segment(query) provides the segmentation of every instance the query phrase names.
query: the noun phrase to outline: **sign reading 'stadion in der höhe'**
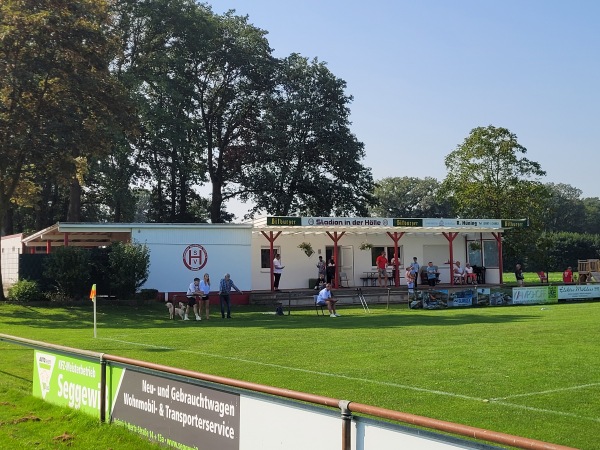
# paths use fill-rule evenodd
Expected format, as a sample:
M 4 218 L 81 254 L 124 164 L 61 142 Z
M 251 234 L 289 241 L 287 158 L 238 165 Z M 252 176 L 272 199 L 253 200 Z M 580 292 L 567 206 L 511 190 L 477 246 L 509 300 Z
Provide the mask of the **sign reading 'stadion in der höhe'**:
M 528 223 L 527 219 L 459 219 L 437 218 L 386 218 L 374 217 L 370 218 L 330 217 L 267 217 L 267 226 L 303 226 L 310 227 L 314 226 L 325 227 L 352 227 L 357 226 L 366 227 L 433 227 L 466 228 L 471 227 L 497 229 L 498 228 L 518 228 L 527 227 Z

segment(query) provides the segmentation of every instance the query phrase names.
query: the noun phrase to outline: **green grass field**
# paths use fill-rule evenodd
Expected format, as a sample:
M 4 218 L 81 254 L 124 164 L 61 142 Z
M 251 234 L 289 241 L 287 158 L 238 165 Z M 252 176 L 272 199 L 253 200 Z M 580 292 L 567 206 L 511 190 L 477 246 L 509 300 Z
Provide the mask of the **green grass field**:
M 98 306 L 98 338 L 93 339 L 92 302 L 85 302 L 76 306 L 46 308 L 0 304 L 0 330 L 4 333 L 77 348 L 124 356 L 197 371 L 359 402 L 584 449 L 597 449 L 600 435 L 600 354 L 598 350 L 598 332 L 600 325 L 600 303 L 589 303 L 446 310 L 410 310 L 404 306 L 373 306 L 369 315 L 357 307 L 339 306 L 340 318 L 316 316 L 314 310 L 293 311 L 291 316 L 276 316 L 265 310 L 253 307 L 235 307 L 232 320 L 222 320 L 214 307 L 211 321 L 170 321 L 163 303 L 154 303 L 143 308 Z M 32 350 L 0 342 L 1 357 L 0 393 L 4 396 L 20 392 L 24 400 L 31 403 Z M 52 435 L 75 434 L 66 423 L 57 423 Z M 107 448 L 132 448 L 131 444 L 114 441 Z M 45 447 L 38 444 L 36 448 L 57 448 L 55 440 Z M 0 440 L 6 436 L 7 430 L 0 425 Z

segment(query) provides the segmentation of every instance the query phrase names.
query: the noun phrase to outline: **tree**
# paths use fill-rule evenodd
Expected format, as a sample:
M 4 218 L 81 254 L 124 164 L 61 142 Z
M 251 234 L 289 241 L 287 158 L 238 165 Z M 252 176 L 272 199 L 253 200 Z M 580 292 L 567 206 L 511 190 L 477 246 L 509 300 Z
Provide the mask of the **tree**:
M 141 2 L 133 0 L 120 0 L 115 7 L 116 16 L 115 29 L 123 44 L 121 52 L 114 62 L 114 72 L 130 89 L 136 101 L 141 126 L 138 134 L 130 143 L 130 148 L 123 147 L 122 155 L 135 155 L 136 164 L 128 165 L 132 169 L 138 166 L 137 172 L 108 169 L 106 181 L 121 186 L 119 198 L 111 199 L 117 207 L 119 199 L 128 201 L 133 198 L 125 190 L 122 182 L 129 172 L 150 188 L 150 220 L 158 222 L 192 222 L 201 220 L 192 211 L 191 205 L 199 199 L 192 187 L 206 180 L 205 143 L 202 125 L 198 118 L 194 91 L 198 76 L 196 63 L 207 59 L 208 47 L 215 33 L 214 16 L 209 9 L 190 0 L 159 0 L 152 2 Z
M 482 218 L 530 218 L 530 227 L 518 230 L 509 230 L 506 235 L 503 254 L 505 261 L 512 265 L 532 251 L 539 232 L 543 229 L 544 201 L 548 196 L 548 191 L 538 179 L 546 174 L 538 163 L 521 156 L 527 153 L 526 148 L 518 143 L 517 136 L 505 128 L 491 126 L 474 128 L 465 140 L 444 159 L 448 174 L 442 184 L 442 193 L 452 201 L 455 213 L 461 217 Z
M 581 198 L 582 191 L 570 185 L 561 183 L 557 184 L 553 183 L 546 183 L 545 186 L 548 192 L 548 196 L 542 204 L 540 205 L 545 212 L 543 219 L 543 229 L 549 232 L 558 232 L 562 231 L 579 233 L 584 231 L 586 211 Z
M 538 163 L 521 156 L 527 152 L 526 148 L 518 143 L 516 135 L 504 128 L 498 128 L 491 126 L 474 128 L 461 145 L 444 159 L 448 174 L 443 182 L 443 191 L 454 202 L 455 212 L 464 217 L 501 218 L 518 218 L 528 216 L 531 209 L 532 193 L 536 199 L 540 193 L 545 193 L 538 179 L 546 174 Z
M 384 217 L 392 216 L 409 218 L 430 217 L 450 217 L 452 213 L 449 200 L 439 194 L 441 183 L 434 178 L 428 177 L 421 179 L 413 177 L 390 177 L 377 181 L 374 192 L 377 203 L 371 210 L 373 215 Z
M 240 168 L 236 181 L 247 190 L 240 195 L 242 199 L 252 199 L 255 203 L 254 211 L 263 210 L 276 215 L 329 215 L 332 211 L 336 215 L 358 214 L 367 216 L 367 207 L 372 201 L 373 182 L 370 170 L 361 164 L 364 153 L 364 145 L 349 131 L 349 104 L 353 98 L 345 94 L 346 83 L 332 74 L 324 63 L 317 60 L 309 61 L 297 54 L 293 54 L 279 62 L 275 75 L 275 88 L 265 102 L 255 146 L 247 145 L 242 151 L 254 153 L 254 161 Z
M 600 234 L 600 198 L 596 197 L 591 197 L 589 198 L 584 198 L 582 201 L 585 211 L 584 232 L 592 234 Z
M 210 218 L 212 223 L 223 222 L 222 211 L 223 202 L 238 195 L 240 188 L 233 185 L 239 172 L 244 165 L 255 160 L 255 155 L 247 151 L 247 145 L 251 140 L 253 131 L 260 117 L 263 98 L 270 91 L 274 60 L 271 55 L 271 49 L 265 36 L 266 32 L 249 24 L 247 17 L 234 16 L 233 12 L 229 12 L 217 18 L 217 32 L 210 44 L 209 55 L 194 59 L 194 67 L 196 75 L 195 93 L 194 100 L 197 106 L 196 112 L 202 124 L 207 151 L 206 162 L 209 178 L 212 185 Z
M 106 32 L 110 19 L 106 1 L 84 0 L 76 2 L 48 0 L 25 0 L 17 2 L 1 2 L 0 7 L 0 150 L 0 229 L 4 229 L 4 218 L 19 200 L 14 198 L 16 194 L 26 193 L 28 199 L 34 198 L 40 191 L 37 177 L 45 171 L 52 174 L 56 182 L 68 187 L 71 193 L 68 219 L 78 220 L 80 182 L 88 156 L 106 154 L 114 132 L 128 123 L 126 103 L 120 86 L 110 74 L 109 67 L 114 43 Z M 0 300 L 4 297 L 0 281 Z

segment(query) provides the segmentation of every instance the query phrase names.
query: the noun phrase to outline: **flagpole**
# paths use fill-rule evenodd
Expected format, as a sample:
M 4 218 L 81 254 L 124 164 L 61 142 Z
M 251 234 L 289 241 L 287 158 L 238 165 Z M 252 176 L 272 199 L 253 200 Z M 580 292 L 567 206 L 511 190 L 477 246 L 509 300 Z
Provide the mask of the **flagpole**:
M 96 284 L 93 284 L 91 289 L 90 296 L 91 301 L 92 299 L 93 305 L 93 326 L 94 338 L 98 337 L 97 336 L 96 326 L 97 320 L 96 299 Z
M 96 297 L 94 297 L 93 302 L 93 307 L 94 325 L 94 338 L 98 337 L 97 336 L 96 325 L 97 321 L 96 306 Z

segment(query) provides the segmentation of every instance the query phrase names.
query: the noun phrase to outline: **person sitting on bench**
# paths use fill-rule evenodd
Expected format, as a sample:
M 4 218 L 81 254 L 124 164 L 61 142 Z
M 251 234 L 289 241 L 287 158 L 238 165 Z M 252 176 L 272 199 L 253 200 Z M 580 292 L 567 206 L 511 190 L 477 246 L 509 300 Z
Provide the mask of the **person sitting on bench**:
M 318 295 L 316 301 L 317 305 L 321 306 L 322 305 L 327 305 L 328 310 L 330 314 L 330 317 L 339 317 L 340 315 L 336 313 L 335 305 L 338 300 L 333 299 L 331 291 L 331 284 L 327 283 L 324 289 L 321 290 Z

